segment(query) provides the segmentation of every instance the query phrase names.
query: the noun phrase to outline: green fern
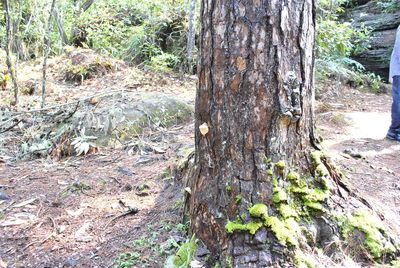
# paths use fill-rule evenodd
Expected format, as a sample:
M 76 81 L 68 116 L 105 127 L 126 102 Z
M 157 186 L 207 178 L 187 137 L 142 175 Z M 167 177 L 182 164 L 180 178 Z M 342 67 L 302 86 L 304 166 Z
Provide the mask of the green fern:
M 165 265 L 165 268 L 186 268 L 190 267 L 190 264 L 194 255 L 194 254 L 198 248 L 198 246 L 196 242 L 195 235 L 193 235 L 192 238 L 181 246 L 176 254 L 168 258 Z

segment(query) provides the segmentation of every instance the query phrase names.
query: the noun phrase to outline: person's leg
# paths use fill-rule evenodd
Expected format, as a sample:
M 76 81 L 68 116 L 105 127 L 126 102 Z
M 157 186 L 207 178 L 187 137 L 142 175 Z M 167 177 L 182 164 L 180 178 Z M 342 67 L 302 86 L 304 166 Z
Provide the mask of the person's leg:
M 391 116 L 392 120 L 391 125 L 388 132 L 388 136 L 389 138 L 393 138 L 400 139 L 400 76 L 394 76 L 393 79 L 393 88 L 392 93 L 393 101 L 391 111 Z

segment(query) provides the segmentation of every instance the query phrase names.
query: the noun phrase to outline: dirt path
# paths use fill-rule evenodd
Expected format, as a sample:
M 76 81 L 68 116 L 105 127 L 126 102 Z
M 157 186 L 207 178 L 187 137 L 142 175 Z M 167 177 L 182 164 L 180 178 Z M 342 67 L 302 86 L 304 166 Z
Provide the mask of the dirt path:
M 0 267 L 162 267 L 167 256 L 175 253 L 178 243 L 182 242 L 187 226 L 180 225 L 184 191 L 172 178 L 170 170 L 188 153 L 193 149 L 193 125 L 189 121 L 187 125 L 152 133 L 152 143 L 157 141 L 166 152 L 161 152 L 145 146 L 131 156 L 125 149 L 102 149 L 99 153 L 82 157 L 70 157 L 57 161 L 53 159 L 40 159 L 28 162 L 4 163 L 0 157 Z M 69 102 L 102 91 L 125 88 L 135 91 L 154 92 L 176 96 L 191 103 L 194 99 L 195 79 L 191 77 L 184 77 L 173 73 L 161 74 L 124 66 L 103 76 L 84 81 L 81 85 L 69 84 L 60 80 L 56 67 L 50 70 L 48 103 L 53 104 Z M 24 110 L 37 108 L 40 102 L 40 94 L 37 90 L 33 96 L 22 95 L 19 108 Z M 28 65 L 23 67 L 24 75 L 19 76 L 21 80 L 36 81 L 40 75 L 40 68 Z M 10 91 L 0 91 L 0 107 L 6 107 L 11 95 Z M 50 61 L 55 63 L 67 61 L 61 57 Z M 128 213 L 131 209 L 139 213 Z
M 379 95 L 344 89 L 343 95 L 325 99 L 320 103 L 339 103 L 340 105 L 330 111 L 319 115 L 318 127 L 325 140 L 325 144 L 334 160 L 344 172 L 352 185 L 371 204 L 377 208 L 381 216 L 399 236 L 400 234 L 400 164 L 399 160 L 400 150 L 400 143 L 385 138 L 390 122 L 390 113 L 391 97 L 387 95 Z M 359 153 L 361 158 L 353 157 L 348 154 L 349 149 L 353 153 Z
M 0 222 L 0 267 L 112 267 L 115 262 L 122 264 L 127 259 L 136 267 L 161 267 L 166 256 L 175 250 L 173 243 L 180 242 L 186 227 L 178 225 L 180 221 L 179 212 L 183 205 L 182 201 L 183 193 L 171 177 L 170 168 L 177 163 L 181 151 L 189 150 L 186 144 L 190 144 L 192 125 L 170 133 L 176 138 L 166 153 L 161 155 L 152 153 L 132 156 L 121 150 L 104 150 L 98 154 L 85 157 L 72 157 L 59 162 L 40 160 L 0 166 L 0 180 L 1 190 L 9 195 L 10 199 L 0 205 L 4 213 Z M 136 252 L 136 255 L 124 256 L 123 252 Z M 133 208 L 133 213 L 124 215 Z M 118 267 L 129 267 L 122 265 Z

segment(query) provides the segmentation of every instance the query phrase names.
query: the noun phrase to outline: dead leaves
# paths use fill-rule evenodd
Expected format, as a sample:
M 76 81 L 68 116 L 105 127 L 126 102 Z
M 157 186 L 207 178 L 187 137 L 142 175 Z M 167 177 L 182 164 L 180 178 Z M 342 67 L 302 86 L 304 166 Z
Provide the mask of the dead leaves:
M 16 213 L 6 217 L 3 221 L 0 222 L 0 226 L 4 227 L 11 226 L 21 225 L 29 223 L 34 221 L 37 219 L 36 215 L 24 211 Z M 19 203 L 15 205 L 12 205 L 13 203 L 9 206 L 7 208 L 3 209 L 3 212 L 10 209 L 20 208 L 25 207 L 33 203 L 38 199 L 34 198 L 27 200 Z

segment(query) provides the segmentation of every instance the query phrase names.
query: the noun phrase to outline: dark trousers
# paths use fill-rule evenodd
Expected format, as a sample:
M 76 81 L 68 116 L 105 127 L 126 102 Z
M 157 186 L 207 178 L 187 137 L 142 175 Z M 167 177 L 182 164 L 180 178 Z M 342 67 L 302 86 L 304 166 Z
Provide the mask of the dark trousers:
M 400 76 L 394 76 L 393 79 L 393 86 L 392 93 L 393 101 L 391 110 L 391 114 L 392 120 L 391 125 L 389 131 L 395 133 L 400 134 Z

